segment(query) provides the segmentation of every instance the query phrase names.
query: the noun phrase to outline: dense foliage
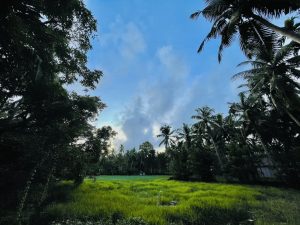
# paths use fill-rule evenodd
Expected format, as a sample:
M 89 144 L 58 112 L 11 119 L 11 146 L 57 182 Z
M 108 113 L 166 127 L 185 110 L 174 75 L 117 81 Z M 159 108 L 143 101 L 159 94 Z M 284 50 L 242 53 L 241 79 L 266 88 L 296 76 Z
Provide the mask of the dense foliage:
M 0 113 L 0 223 L 6 224 L 21 223 L 31 218 L 27 212 L 39 211 L 46 199 L 49 186 L 61 179 L 72 179 L 79 182 L 84 178 L 87 163 L 97 159 L 107 144 L 107 140 L 113 133 L 108 126 L 98 130 L 90 124 L 105 106 L 98 97 L 78 94 L 67 90 L 67 86 L 75 82 L 80 82 L 82 86 L 88 89 L 94 89 L 102 75 L 101 71 L 87 69 L 87 52 L 91 47 L 90 39 L 96 29 L 96 21 L 81 0 L 49 0 L 41 1 L 5 0 L 0 3 Z

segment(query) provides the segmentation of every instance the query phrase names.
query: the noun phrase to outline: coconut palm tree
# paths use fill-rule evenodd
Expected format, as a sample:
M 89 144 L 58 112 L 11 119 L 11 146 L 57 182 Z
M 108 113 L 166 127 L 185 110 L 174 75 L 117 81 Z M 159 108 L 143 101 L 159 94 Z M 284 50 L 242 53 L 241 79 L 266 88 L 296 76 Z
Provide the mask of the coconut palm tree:
M 217 142 L 216 137 L 216 131 L 217 133 L 219 129 L 221 129 L 220 125 L 217 121 L 216 123 L 217 118 L 213 115 L 214 111 L 214 110 L 206 106 L 201 108 L 196 109 L 197 115 L 192 116 L 192 118 L 197 120 L 198 121 L 195 125 L 200 132 L 204 132 L 207 134 L 208 138 L 208 142 L 209 142 L 213 143 L 212 144 L 222 170 L 224 166 L 223 160 L 221 155 L 221 151 Z
M 180 139 L 184 140 L 186 147 L 189 150 L 191 148 L 192 142 L 192 131 L 190 127 L 186 124 L 183 124 L 183 126 L 181 130 L 179 131 L 178 135 Z
M 247 141 L 247 135 L 253 134 L 258 137 L 258 139 L 265 151 L 265 152 L 269 152 L 268 151 L 267 145 L 266 145 L 262 136 L 262 130 L 260 125 L 266 122 L 265 116 L 266 112 L 264 110 L 267 108 L 264 101 L 255 97 L 251 95 L 247 96 L 243 92 L 239 94 L 240 102 L 231 104 L 229 112 L 230 114 L 235 116 L 236 120 L 236 125 L 239 131 L 240 131 L 239 135 L 247 144 L 251 145 L 251 143 Z
M 160 129 L 161 133 L 158 135 L 156 136 L 163 139 L 162 140 L 159 145 L 160 147 L 163 143 L 165 145 L 165 149 L 167 152 L 167 150 L 170 146 L 175 144 L 174 137 L 173 133 L 174 135 L 175 130 L 172 130 L 171 126 L 167 125 L 163 125 Z
M 300 55 L 294 55 L 294 42 L 279 49 L 257 49 L 254 51 L 256 56 L 254 60 L 246 61 L 238 65 L 252 65 L 251 69 L 239 73 L 233 76 L 233 78 L 244 77 L 247 81 L 247 86 L 251 95 L 254 96 L 267 96 L 275 108 L 280 112 L 284 112 L 300 127 L 300 83 L 297 81 L 300 77 L 300 70 L 298 69 L 300 65 Z
M 205 44 L 208 40 L 217 38 L 219 35 L 221 38 L 221 43 L 219 47 L 218 57 L 219 61 L 221 60 L 222 50 L 230 45 L 234 39 L 234 38 L 238 33 L 241 48 L 247 57 L 251 57 L 251 47 L 259 45 L 268 48 L 276 47 L 277 34 L 287 37 L 300 44 L 300 34 L 296 31 L 277 26 L 271 23 L 265 18 L 266 16 L 270 18 L 277 17 L 283 14 L 294 12 L 300 9 L 300 2 L 293 0 L 276 0 L 270 1 L 248 0 L 206 0 L 207 5 L 203 10 L 195 12 L 190 17 L 194 19 L 202 15 L 208 20 L 213 23 L 211 30 L 200 45 L 198 52 L 201 52 Z

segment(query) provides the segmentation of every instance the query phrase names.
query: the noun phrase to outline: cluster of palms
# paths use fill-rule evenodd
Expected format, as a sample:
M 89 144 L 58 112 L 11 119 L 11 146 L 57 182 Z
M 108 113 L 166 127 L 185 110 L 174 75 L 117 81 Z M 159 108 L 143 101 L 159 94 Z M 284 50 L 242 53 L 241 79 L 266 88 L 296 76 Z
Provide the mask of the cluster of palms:
M 297 126 L 288 116 L 282 117 L 278 113 L 263 106 L 261 102 L 256 102 L 250 97 L 246 97 L 244 93 L 240 93 L 240 103 L 231 103 L 228 115 L 224 117 L 222 114 L 216 114 L 213 109 L 206 107 L 196 109 L 197 114 L 191 117 L 197 121 L 190 126 L 184 123 L 181 129 L 172 130 L 171 126 L 165 125 L 161 127 L 161 133 L 158 137 L 162 138 L 161 145 L 164 144 L 166 149 L 166 154 L 168 158 L 169 170 L 175 179 L 194 179 L 206 181 L 215 180 L 216 176 L 222 176 L 229 180 L 237 180 L 241 182 L 257 182 L 269 180 L 284 182 L 291 185 L 298 185 L 299 181 L 299 155 L 296 154 L 299 152 L 299 136 L 295 137 L 297 130 Z
M 256 164 L 250 165 L 248 162 L 236 167 L 235 171 L 230 171 L 230 167 L 238 161 L 229 155 L 234 147 L 241 149 L 243 148 L 238 160 L 242 160 L 243 157 L 250 152 L 250 148 L 259 150 L 259 146 L 256 146 L 255 142 L 249 143 L 236 133 L 243 132 L 239 127 L 237 122 L 232 114 L 224 118 L 221 114 L 215 114 L 213 109 L 206 107 L 196 109 L 197 114 L 191 117 L 197 121 L 191 126 L 184 124 L 181 129 L 172 130 L 171 126 L 165 125 L 161 127 L 161 134 L 157 136 L 162 138 L 161 144 L 165 144 L 166 153 L 169 158 L 169 168 L 174 178 L 181 179 L 196 179 L 206 181 L 214 180 L 216 175 L 225 175 L 233 178 L 237 178 L 241 181 L 254 181 L 259 175 L 253 170 L 260 165 Z
M 188 166 L 180 170 L 186 169 L 185 176 L 198 176 L 201 172 L 193 172 L 190 168 L 198 162 L 202 162 L 202 170 L 232 178 L 249 181 L 263 179 L 266 166 L 273 173 L 277 180 L 284 181 L 290 184 L 300 185 L 300 86 L 299 82 L 300 74 L 300 24 L 297 20 L 300 10 L 300 2 L 291 0 L 275 0 L 271 1 L 253 0 L 206 0 L 207 5 L 203 10 L 190 15 L 193 19 L 201 15 L 213 23 L 212 28 L 198 49 L 200 53 L 208 40 L 220 37 L 221 41 L 218 56 L 220 62 L 222 58 L 222 51 L 234 41 L 234 37 L 238 36 L 241 49 L 249 59 L 238 66 L 247 66 L 247 70 L 241 72 L 233 76 L 233 79 L 244 78 L 243 90 L 240 94 L 240 102 L 230 104 L 229 114 L 225 117 L 219 114 L 214 115 L 212 109 L 205 107 L 197 110 L 197 115 L 192 117 L 198 121 L 190 127 L 184 125 L 182 132 L 172 139 L 173 132 L 169 126 L 163 126 L 161 130 L 167 151 L 171 153 L 175 165 L 179 154 Z M 291 18 L 286 20 L 284 27 L 280 27 L 268 21 L 278 17 L 292 13 Z M 207 158 L 209 153 L 213 160 L 208 163 L 203 163 L 200 158 L 195 157 L 195 151 L 202 152 L 202 158 Z M 180 177 L 184 175 L 173 171 L 176 176 Z

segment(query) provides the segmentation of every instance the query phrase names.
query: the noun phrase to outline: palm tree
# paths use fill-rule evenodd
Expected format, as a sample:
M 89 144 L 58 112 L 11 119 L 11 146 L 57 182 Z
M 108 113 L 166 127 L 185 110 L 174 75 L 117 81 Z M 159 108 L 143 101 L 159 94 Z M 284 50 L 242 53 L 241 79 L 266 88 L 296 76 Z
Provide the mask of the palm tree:
M 181 130 L 180 130 L 178 134 L 180 139 L 183 139 L 185 142 L 186 148 L 189 150 L 191 148 L 192 142 L 192 133 L 191 129 L 187 124 L 183 124 L 183 126 Z
M 192 118 L 197 120 L 199 121 L 195 124 L 198 130 L 206 133 L 209 139 L 207 140 L 212 142 L 214 148 L 220 165 L 222 170 L 224 168 L 224 164 L 221 156 L 221 152 L 219 148 L 219 146 L 216 139 L 216 134 L 217 130 L 221 128 L 219 124 L 216 122 L 216 118 L 217 117 L 213 116 L 214 110 L 206 106 L 204 107 L 196 109 L 197 115 L 192 116 Z
M 261 129 L 260 129 L 259 125 L 266 121 L 263 116 L 265 115 L 264 109 L 266 108 L 263 101 L 258 101 L 257 97 L 249 96 L 247 98 L 243 92 L 239 94 L 240 102 L 231 104 L 230 109 L 230 114 L 236 116 L 236 122 L 237 128 L 240 132 L 239 136 L 246 142 L 244 143 L 251 145 L 251 143 L 247 142 L 247 136 L 250 134 L 254 134 L 258 137 L 259 141 L 266 152 L 268 152 L 267 147 L 262 137 Z
M 268 145 L 274 140 L 274 135 L 269 133 L 273 129 L 278 129 L 274 123 L 277 119 L 273 120 L 269 118 L 272 117 L 272 113 L 270 110 L 270 104 L 266 102 L 262 96 L 259 97 L 251 95 L 246 96 L 243 92 L 239 94 L 240 102 L 231 104 L 229 112 L 231 116 L 232 114 L 236 119 L 236 130 L 240 132 L 235 132 L 236 136 L 233 141 L 247 146 L 249 158 L 248 159 L 252 166 L 261 169 L 260 165 L 262 161 L 256 161 L 258 156 L 263 158 L 268 162 L 272 162 L 272 144 Z M 263 151 L 258 154 L 254 153 L 262 146 Z
M 167 125 L 164 125 L 160 128 L 161 134 L 157 135 L 157 137 L 163 138 L 159 145 L 160 147 L 163 143 L 165 145 L 165 149 L 167 152 L 167 150 L 171 145 L 175 144 L 175 141 L 173 140 L 174 136 L 173 135 L 175 131 L 176 130 L 172 130 L 171 126 Z
M 300 6 L 300 2 L 293 0 L 276 0 L 270 1 L 248 0 L 206 0 L 207 6 L 202 11 L 198 11 L 192 14 L 191 18 L 195 19 L 202 15 L 207 19 L 213 23 L 211 30 L 200 45 L 198 52 L 201 52 L 207 40 L 218 38 L 216 37 L 221 36 L 221 43 L 219 47 L 218 58 L 221 62 L 222 50 L 230 45 L 234 39 L 235 35 L 239 34 L 240 45 L 247 57 L 251 57 L 251 47 L 259 45 L 268 48 L 273 48 L 276 43 L 277 36 L 276 33 L 289 38 L 295 42 L 300 43 L 300 35 L 296 31 L 276 26 L 263 17 L 267 16 L 271 18 L 278 17 L 283 13 L 287 14 L 299 10 Z
M 297 80 L 300 78 L 300 70 L 296 68 L 300 66 L 300 55 L 294 55 L 294 43 L 290 44 L 279 49 L 256 49 L 255 52 L 256 58 L 253 60 L 246 61 L 238 65 L 252 65 L 251 69 L 239 73 L 233 76 L 233 78 L 244 77 L 247 81 L 247 86 L 252 96 L 267 96 L 275 108 L 280 112 L 284 112 L 300 127 L 300 86 Z

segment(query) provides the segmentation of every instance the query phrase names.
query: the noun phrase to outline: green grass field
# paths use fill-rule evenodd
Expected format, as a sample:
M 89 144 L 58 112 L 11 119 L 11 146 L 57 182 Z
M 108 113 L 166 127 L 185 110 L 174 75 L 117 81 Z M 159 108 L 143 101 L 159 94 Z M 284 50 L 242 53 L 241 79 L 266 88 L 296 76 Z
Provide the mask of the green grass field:
M 165 176 L 101 176 L 95 181 L 91 179 L 87 179 L 80 186 L 73 188 L 69 196 L 64 196 L 64 190 L 72 188 L 72 184 L 68 182 L 62 183 L 56 190 L 55 202 L 46 209 L 46 213 L 53 218 L 65 219 L 69 218 L 97 220 L 100 218 L 106 218 L 117 217 L 122 218 L 139 217 L 151 224 L 204 224 L 209 225 L 232 224 L 289 224 L 300 225 L 300 192 L 292 189 L 282 189 L 270 187 L 224 184 L 192 182 L 171 181 Z

